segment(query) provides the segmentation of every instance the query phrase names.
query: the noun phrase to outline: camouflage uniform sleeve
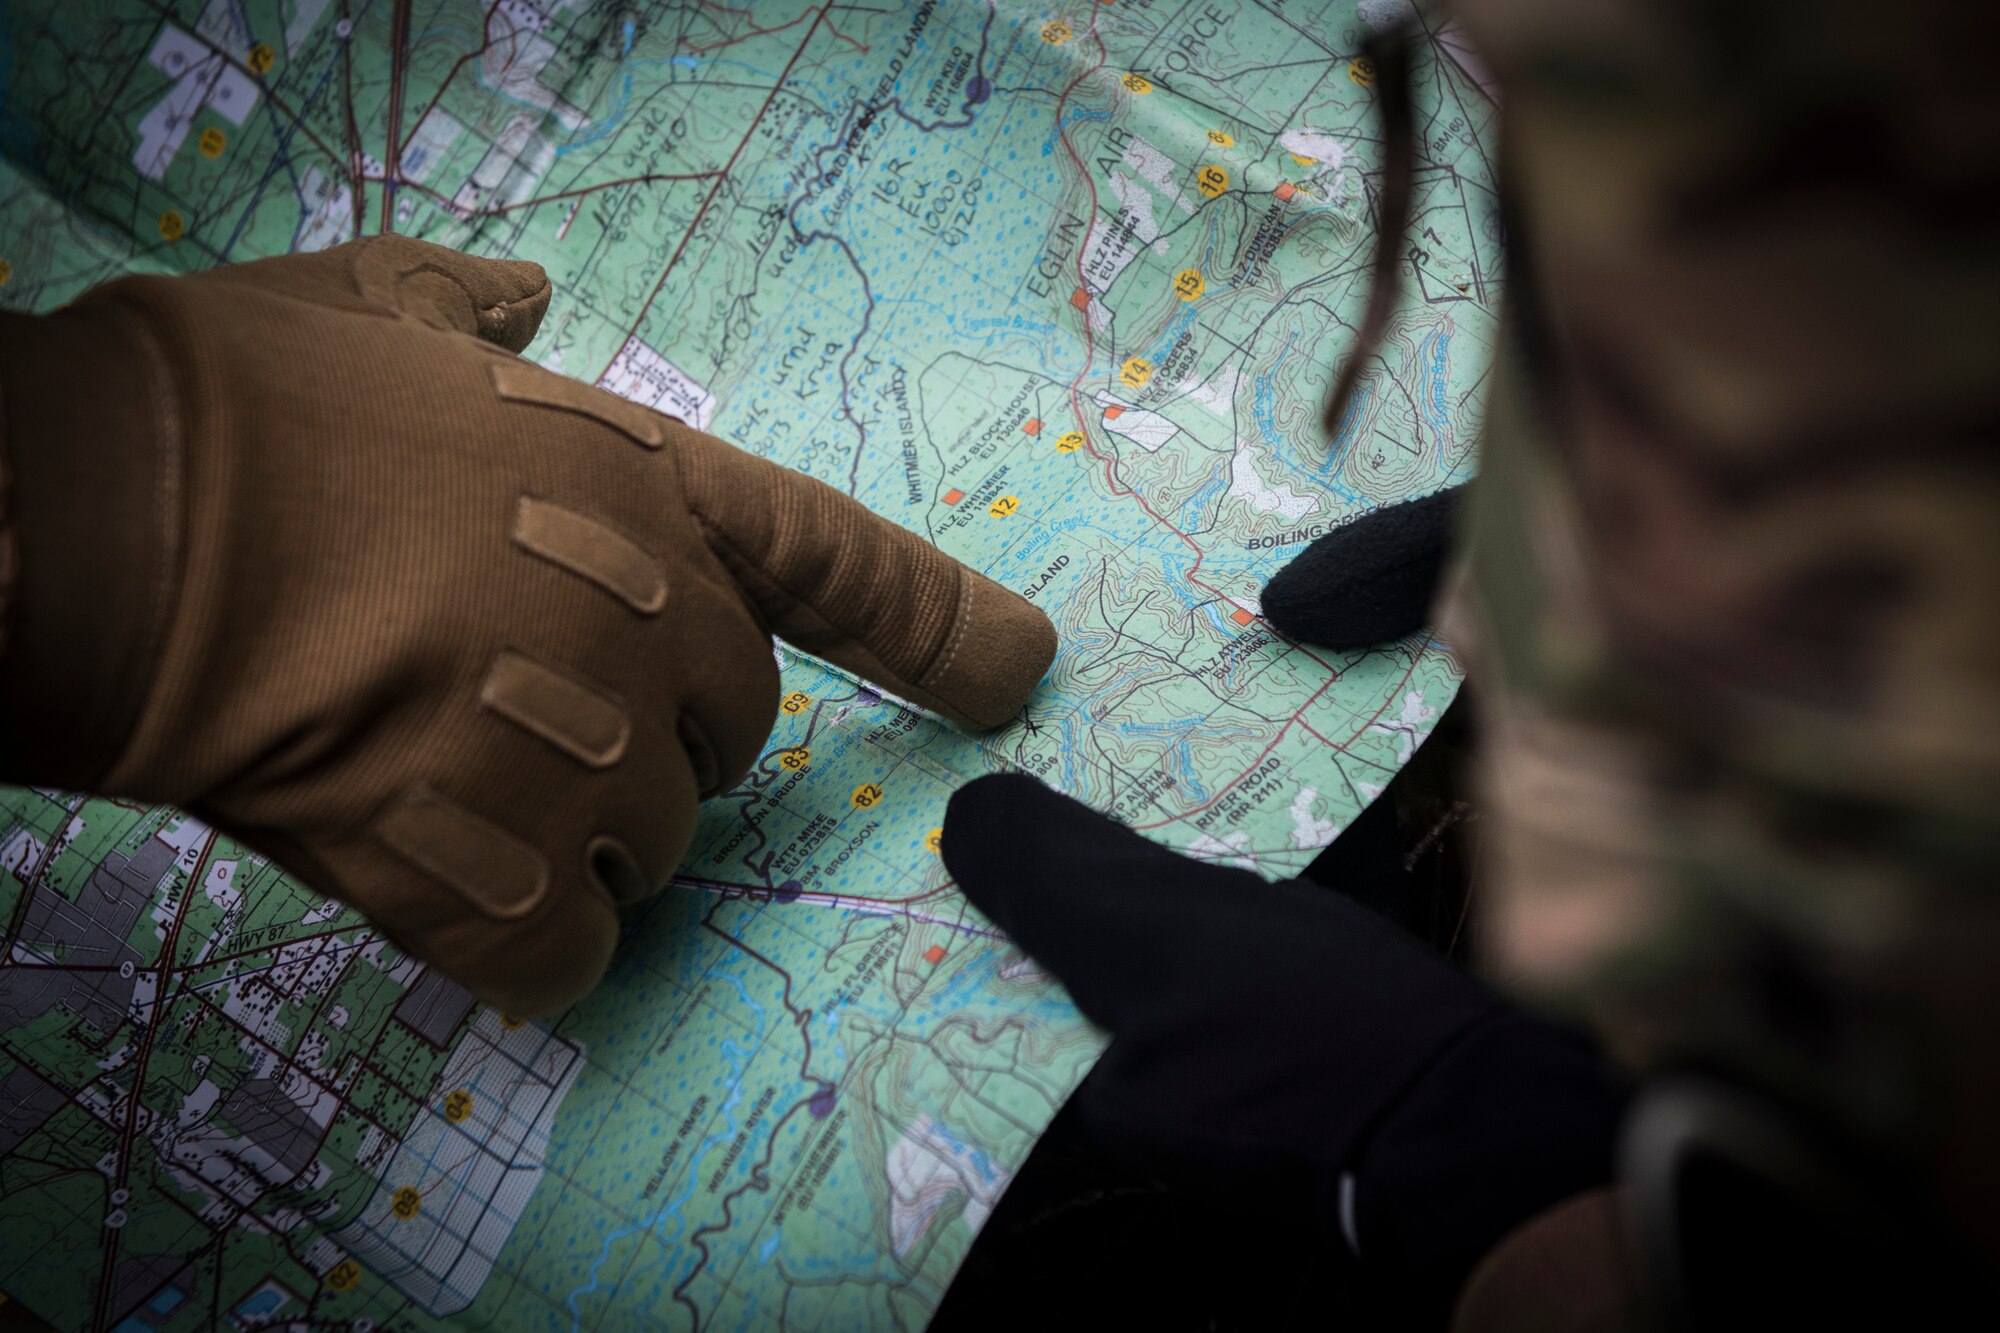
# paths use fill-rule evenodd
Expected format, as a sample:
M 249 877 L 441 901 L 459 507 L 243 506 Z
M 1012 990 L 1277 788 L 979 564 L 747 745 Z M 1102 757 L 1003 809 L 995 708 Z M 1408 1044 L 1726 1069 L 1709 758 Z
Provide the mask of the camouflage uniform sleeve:
M 2000 543 L 2000 90 L 1987 65 L 2000 40 L 2000 10 L 1929 0 L 1888 8 L 1855 0 L 1785 0 L 1748 7 L 1553 0 L 1458 0 L 1456 8 L 1505 88 L 1504 152 L 1515 209 L 1509 318 L 1465 565 L 1446 621 L 1475 669 L 1490 724 L 1484 788 L 1498 827 L 1488 935 L 1501 974 L 1521 992 L 1584 1017 L 1640 1072 L 1692 1062 L 1729 1072 L 1929 1178 L 1959 1223 L 2000 1250 L 2000 1154 L 1989 1131 L 2000 1095 L 1992 1054 L 2000 1028 Z

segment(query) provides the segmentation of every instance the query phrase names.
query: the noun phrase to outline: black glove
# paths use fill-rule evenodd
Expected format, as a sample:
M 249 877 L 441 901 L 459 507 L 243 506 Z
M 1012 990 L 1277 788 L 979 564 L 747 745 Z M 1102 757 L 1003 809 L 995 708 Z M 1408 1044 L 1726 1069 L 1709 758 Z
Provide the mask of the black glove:
M 1340 526 L 1314 541 L 1270 580 L 1263 592 L 1260 605 L 1267 620 L 1292 640 L 1339 649 L 1357 648 L 1398 638 L 1422 628 L 1440 579 L 1464 485 L 1373 511 Z
M 1328 1245 L 1354 1250 L 1362 1270 L 1413 1324 L 1441 1324 L 1470 1268 L 1505 1232 L 1547 1206 L 1609 1180 L 1623 1094 L 1586 1040 L 1525 1015 L 1384 920 L 1335 892 L 1298 882 L 1268 883 L 1249 872 L 1203 864 L 1174 854 L 1024 775 L 979 778 L 951 797 L 941 846 L 946 866 L 973 903 L 1066 986 L 1082 1011 L 1115 1038 L 1069 1107 L 1125 1165 L 1218 1199 L 1230 1228 L 1289 1213 L 1302 1199 Z

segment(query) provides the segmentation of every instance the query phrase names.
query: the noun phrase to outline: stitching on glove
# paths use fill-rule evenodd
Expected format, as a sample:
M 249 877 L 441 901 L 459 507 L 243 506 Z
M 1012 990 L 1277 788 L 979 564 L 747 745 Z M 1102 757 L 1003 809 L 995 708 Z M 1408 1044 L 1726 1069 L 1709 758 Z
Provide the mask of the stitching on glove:
M 940 654 L 937 664 L 918 681 L 920 687 L 927 689 L 947 674 L 963 642 L 970 624 L 974 585 L 961 571 L 960 576 L 959 616 L 951 634 Z

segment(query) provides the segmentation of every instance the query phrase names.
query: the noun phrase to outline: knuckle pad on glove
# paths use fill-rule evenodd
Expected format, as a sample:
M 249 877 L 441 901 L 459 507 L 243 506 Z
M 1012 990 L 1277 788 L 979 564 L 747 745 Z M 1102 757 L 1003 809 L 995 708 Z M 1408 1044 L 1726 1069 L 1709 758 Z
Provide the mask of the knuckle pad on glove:
M 584 383 L 554 374 L 528 362 L 494 361 L 489 370 L 496 392 L 504 399 L 522 404 L 578 414 L 610 427 L 645 448 L 657 450 L 666 442 L 666 419 L 655 412 Z
M 572 509 L 525 495 L 518 502 L 512 538 L 518 547 L 603 588 L 640 615 L 657 615 L 666 603 L 670 584 L 660 562 L 640 546 L 601 521 Z
M 419 787 L 393 804 L 374 824 L 375 836 L 398 855 L 459 894 L 475 910 L 498 921 L 519 918 L 535 910 L 548 892 L 550 877 L 548 860 L 535 848 L 427 788 Z
M 623 703 L 597 686 L 510 648 L 497 653 L 480 691 L 480 704 L 543 740 L 586 767 L 595 769 L 615 766 L 624 755 L 631 738 L 632 724 Z
M 371 826 L 375 841 L 394 855 L 391 863 L 363 870 L 366 885 L 345 885 L 341 896 L 354 898 L 404 947 L 503 1011 L 520 1015 L 545 1014 L 577 1000 L 596 984 L 607 966 L 617 938 L 614 887 L 605 883 L 606 859 L 594 844 L 554 863 L 543 851 L 426 787 L 418 787 L 394 802 Z M 422 872 L 409 880 L 393 872 L 395 865 Z M 452 902 L 440 902 L 435 885 L 451 891 Z M 619 878 L 616 888 L 630 891 L 637 880 Z
M 547 308 L 552 291 L 544 269 L 526 261 L 481 258 L 408 237 L 386 235 L 352 243 L 354 282 L 364 297 L 378 307 L 393 310 L 437 327 L 468 334 L 517 352 L 531 341 Z

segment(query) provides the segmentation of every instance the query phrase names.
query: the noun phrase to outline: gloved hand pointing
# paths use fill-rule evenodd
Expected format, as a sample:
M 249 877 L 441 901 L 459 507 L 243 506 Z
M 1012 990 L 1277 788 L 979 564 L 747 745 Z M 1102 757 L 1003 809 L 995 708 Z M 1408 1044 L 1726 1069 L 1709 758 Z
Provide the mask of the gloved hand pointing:
M 940 846 L 946 867 L 972 902 L 1065 986 L 1082 1011 L 1114 1039 L 1068 1108 L 1093 1139 L 1130 1169 L 1212 1197 L 1220 1217 L 1260 1216 L 1287 1203 L 1317 1223 L 1325 1246 L 1352 1250 L 1392 1308 L 1441 1325 L 1470 1269 L 1505 1233 L 1548 1206 L 1607 1182 L 1624 1094 L 1587 1041 L 1525 1014 L 1367 909 L 1334 891 L 1302 882 L 1280 883 L 1182 857 L 1022 774 L 982 777 L 953 794 Z
M 0 390 L 20 555 L 11 643 L 0 666 L 0 777 L 178 803 L 271 855 L 314 888 L 359 907 L 398 943 L 508 1013 L 547 1013 L 579 997 L 601 977 L 617 935 L 617 906 L 659 889 L 687 847 L 698 801 L 737 781 L 765 742 L 779 695 L 772 632 L 969 727 L 997 726 L 1017 713 L 1054 655 L 1054 628 L 1033 606 L 835 491 L 630 402 L 519 359 L 551 299 L 541 268 L 386 237 L 184 277 L 121 279 L 49 317 L 0 316 Z

